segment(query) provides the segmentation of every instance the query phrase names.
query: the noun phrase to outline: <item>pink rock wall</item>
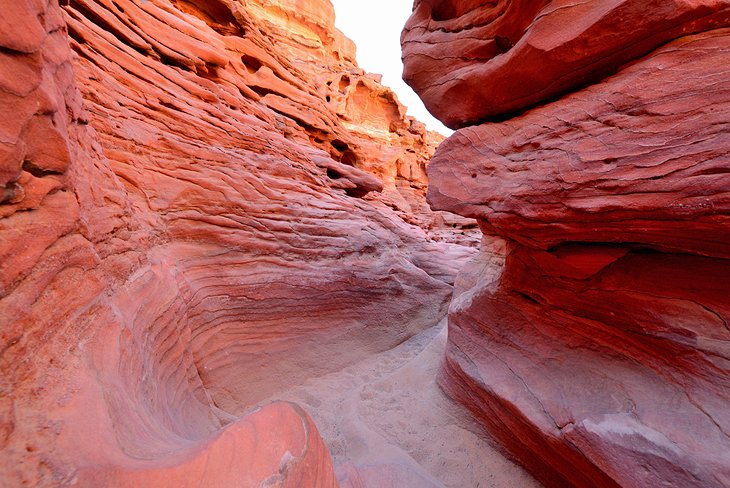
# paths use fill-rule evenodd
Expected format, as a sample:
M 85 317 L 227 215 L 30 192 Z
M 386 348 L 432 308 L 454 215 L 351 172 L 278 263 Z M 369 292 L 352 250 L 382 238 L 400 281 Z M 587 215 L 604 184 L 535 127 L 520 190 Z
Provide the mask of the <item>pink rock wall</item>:
M 0 479 L 12 486 L 319 486 L 337 486 L 329 455 L 307 413 L 292 404 L 273 404 L 251 412 L 252 407 L 276 390 L 345 365 L 404 340 L 435 321 L 445 310 L 458 261 L 472 254 L 471 249 L 433 240 L 426 232 L 438 229 L 438 214 L 425 212 L 408 224 L 398 215 L 423 202 L 426 157 L 433 151 L 433 135 L 405 115 L 392 94 L 352 64 L 352 45 L 333 28 L 331 17 L 281 16 L 294 4 L 279 2 L 280 11 L 255 2 L 138 0 L 39 2 L 4 2 L 0 30 L 0 196 Z M 301 42 L 280 42 L 287 28 L 297 30 Z M 307 12 L 320 12 L 329 2 L 315 2 Z
M 459 276 L 449 316 L 449 344 L 440 384 L 455 398 L 466 405 L 512 455 L 548 486 L 675 486 L 730 487 L 730 327 L 730 245 L 730 139 L 730 86 L 725 68 L 730 60 L 730 5 L 726 2 L 581 2 L 500 2 L 488 7 L 475 2 L 419 1 L 403 35 L 406 76 L 438 117 L 455 128 L 465 126 L 440 145 L 429 167 L 429 200 L 434 207 L 477 219 L 484 235 L 481 252 Z M 488 56 L 477 49 L 504 46 Z M 448 59 L 434 54 L 447 50 L 453 54 Z M 471 124 L 498 116 L 505 120 Z

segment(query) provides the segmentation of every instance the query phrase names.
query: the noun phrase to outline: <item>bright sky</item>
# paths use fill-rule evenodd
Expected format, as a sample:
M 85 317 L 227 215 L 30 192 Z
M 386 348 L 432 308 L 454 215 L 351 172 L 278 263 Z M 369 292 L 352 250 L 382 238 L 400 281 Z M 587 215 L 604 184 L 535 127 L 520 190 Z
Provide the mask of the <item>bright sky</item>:
M 413 0 L 369 0 L 365 2 L 354 0 L 332 0 L 336 14 L 336 26 L 357 44 L 357 57 L 359 66 L 369 72 L 383 74 L 383 85 L 390 87 L 397 94 L 399 101 L 408 107 L 408 114 L 425 123 L 429 129 L 438 131 L 445 135 L 450 135 L 451 131 L 430 115 L 416 94 L 402 80 L 402 68 L 400 42 L 400 33 L 412 9 Z

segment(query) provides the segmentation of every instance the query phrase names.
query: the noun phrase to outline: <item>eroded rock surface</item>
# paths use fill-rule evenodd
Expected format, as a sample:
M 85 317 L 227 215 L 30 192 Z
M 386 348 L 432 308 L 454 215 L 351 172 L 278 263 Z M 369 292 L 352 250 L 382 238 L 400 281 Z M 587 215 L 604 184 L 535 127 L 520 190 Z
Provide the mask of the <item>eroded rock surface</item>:
M 458 261 L 472 254 L 470 248 L 434 240 L 426 232 L 445 233 L 442 214 L 424 211 L 425 162 L 438 138 L 406 115 L 392 93 L 354 65 L 353 45 L 334 29 L 329 1 L 257 1 L 79 0 L 52 2 L 24 0 L 4 2 L 0 25 L 0 317 L 0 479 L 9 486 L 337 486 L 330 458 L 309 416 L 297 406 L 279 402 L 251 412 L 251 407 L 273 392 L 395 345 L 436 322 L 445 309 Z M 441 241 L 463 241 L 458 228 Z M 460 226 L 473 227 L 469 220 L 453 220 Z
M 455 129 L 525 109 L 601 78 L 666 42 L 681 36 L 727 25 L 730 17 L 730 7 L 725 0 L 679 0 L 670 2 L 638 0 L 602 0 L 587 2 L 555 0 L 500 0 L 488 3 L 470 0 L 415 0 L 413 13 L 403 33 L 404 78 L 422 98 L 429 110 L 447 126 Z
M 728 2 L 629 2 L 499 2 L 489 7 L 476 2 L 418 2 L 403 37 L 406 74 L 438 117 L 454 127 L 494 116 L 506 119 L 460 129 L 440 146 L 429 168 L 429 198 L 434 207 L 477 219 L 484 234 L 481 252 L 458 278 L 456 297 L 450 308 L 449 342 L 441 384 L 453 397 L 466 404 L 515 457 L 547 486 L 673 486 L 730 487 L 730 244 L 730 111 Z M 504 51 L 476 55 L 474 49 L 497 43 L 507 26 L 519 35 Z M 575 93 L 552 99 L 568 89 Z

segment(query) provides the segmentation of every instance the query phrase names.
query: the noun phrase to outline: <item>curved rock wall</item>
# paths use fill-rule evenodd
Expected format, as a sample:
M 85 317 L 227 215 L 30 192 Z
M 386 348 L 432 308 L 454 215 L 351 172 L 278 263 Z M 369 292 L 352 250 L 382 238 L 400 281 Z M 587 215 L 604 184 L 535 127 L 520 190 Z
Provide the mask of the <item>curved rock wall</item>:
M 392 93 L 353 64 L 354 46 L 333 28 L 330 2 L 257 2 L 206 0 L 77 0 L 52 2 L 4 2 L 0 28 L 0 270 L 0 479 L 12 486 L 336 486 L 329 455 L 307 413 L 285 402 L 250 411 L 263 398 L 314 375 L 333 370 L 398 343 L 437 321 L 450 297 L 455 268 L 472 249 L 434 239 L 463 240 L 459 226 L 474 227 L 466 218 L 447 233 L 443 215 L 424 211 L 425 163 L 438 137 L 406 115 Z
M 730 85 L 726 67 L 730 61 L 730 2 L 717 2 L 497 2 L 487 7 L 476 1 L 418 1 L 403 36 L 406 76 L 437 116 L 453 127 L 462 127 L 439 147 L 429 167 L 429 200 L 434 207 L 477 219 L 484 235 L 481 252 L 460 276 L 449 316 L 449 346 L 440 384 L 455 398 L 467 405 L 508 451 L 548 486 L 673 486 L 730 487 L 730 245 Z M 475 120 L 505 119 L 473 125 Z
M 663 1 L 629 0 L 585 2 L 538 0 L 500 0 L 493 2 L 446 0 L 415 0 L 413 13 L 403 33 L 404 78 L 420 95 L 431 112 L 448 126 L 455 129 L 520 111 L 601 79 L 626 63 L 677 37 L 728 25 L 727 1 L 723 0 L 694 0 Z

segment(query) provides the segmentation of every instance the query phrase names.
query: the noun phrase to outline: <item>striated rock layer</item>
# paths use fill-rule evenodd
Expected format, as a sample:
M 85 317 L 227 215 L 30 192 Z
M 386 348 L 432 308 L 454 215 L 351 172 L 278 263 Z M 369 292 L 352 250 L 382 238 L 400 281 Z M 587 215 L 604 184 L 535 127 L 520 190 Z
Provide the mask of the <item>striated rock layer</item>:
M 547 486 L 730 487 L 730 179 L 730 2 L 662 2 L 637 12 L 638 2 L 497 2 L 493 7 L 465 1 L 418 1 L 403 38 L 407 77 L 439 117 L 454 127 L 497 115 L 506 119 L 460 129 L 439 147 L 429 167 L 429 200 L 434 207 L 477 219 L 484 235 L 481 252 L 459 276 L 449 316 L 449 343 L 440 383 L 449 394 L 470 408 L 506 449 Z M 519 36 L 502 52 L 485 57 L 474 53 L 475 46 L 506 42 L 494 37 L 509 26 Z M 554 101 L 551 96 L 584 85 L 613 70 L 615 74 Z M 550 69 L 530 60 L 539 54 Z M 432 53 L 451 51 L 449 59 Z M 668 23 L 658 27 L 655 14 Z
M 392 93 L 354 65 L 354 46 L 333 27 L 333 11 L 328 1 L 108 0 L 34 1 L 4 1 L 0 25 L 0 441 L 0 476 L 3 486 L 337 486 L 328 452 L 308 415 L 297 406 L 282 402 L 251 411 L 252 406 L 275 391 L 395 345 L 435 322 L 444 311 L 459 260 L 472 254 L 469 248 L 433 240 L 426 232 L 458 242 L 472 221 L 452 219 L 459 232 L 446 233 L 443 214 L 424 211 L 425 163 L 438 137 L 407 116 Z
M 413 13 L 403 33 L 404 78 L 419 94 L 430 111 L 448 126 L 455 129 L 522 110 L 604 77 L 627 62 L 638 58 L 666 42 L 681 36 L 727 25 L 730 11 L 726 0 L 678 0 L 669 2 L 658 0 L 604 0 L 585 2 L 550 0 L 500 0 L 488 3 L 472 0 L 415 0 Z

